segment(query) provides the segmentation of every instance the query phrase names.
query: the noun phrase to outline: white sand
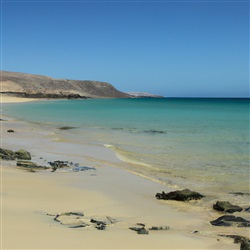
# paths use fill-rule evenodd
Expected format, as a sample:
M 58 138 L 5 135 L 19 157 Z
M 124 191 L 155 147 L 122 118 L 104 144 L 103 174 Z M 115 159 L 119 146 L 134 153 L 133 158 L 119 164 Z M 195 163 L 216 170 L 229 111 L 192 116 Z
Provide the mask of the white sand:
M 225 238 L 216 236 L 216 231 L 234 234 L 230 229 L 217 229 L 209 224 L 207 212 L 190 204 L 155 200 L 155 192 L 167 191 L 166 187 L 116 167 L 123 165 L 108 148 L 86 145 L 75 145 L 71 143 L 58 141 L 57 135 L 54 131 L 42 130 L 39 126 L 11 120 L 2 122 L 2 147 L 14 150 L 24 148 L 31 152 L 34 160 L 42 164 L 44 160 L 68 160 L 96 168 L 97 169 L 83 172 L 67 172 L 57 171 L 53 173 L 48 170 L 32 173 L 15 168 L 15 162 L 1 161 L 1 249 L 239 249 L 239 245 L 234 245 L 232 239 Z M 70 211 L 82 211 L 86 217 L 107 216 L 115 218 L 118 222 L 110 226 L 104 231 L 97 230 L 92 227 L 86 228 L 70 229 L 54 221 L 54 217 L 46 215 Z M 170 226 L 171 230 L 151 232 L 147 235 L 139 235 L 128 229 L 137 223 L 145 223 L 146 227 L 155 226 Z M 15 133 L 6 132 L 10 127 L 14 129 Z M 196 229 L 199 233 L 193 234 Z M 239 231 L 244 234 L 248 231 Z M 214 215 L 210 215 L 212 220 Z
M 24 98 L 11 96 L 0 94 L 0 103 L 16 103 L 20 102 L 20 103 L 24 102 L 28 102 L 40 100 L 41 99 L 31 98 Z

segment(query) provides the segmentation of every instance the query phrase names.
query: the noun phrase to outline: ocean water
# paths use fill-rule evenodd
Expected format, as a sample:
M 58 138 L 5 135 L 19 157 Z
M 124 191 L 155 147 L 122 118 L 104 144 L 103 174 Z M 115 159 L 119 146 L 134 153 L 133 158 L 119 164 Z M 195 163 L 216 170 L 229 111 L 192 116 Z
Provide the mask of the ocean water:
M 64 136 L 69 137 L 79 143 L 89 143 L 102 145 L 114 150 L 119 158 L 128 164 L 129 169 L 171 186 L 193 188 L 210 192 L 249 192 L 250 133 L 249 129 L 250 115 L 250 99 L 185 99 L 165 98 L 159 99 L 144 98 L 140 99 L 98 99 L 76 100 L 62 100 L 6 105 L 5 110 L 8 115 L 30 122 L 35 122 L 54 129 L 64 126 L 77 127 L 70 130 L 57 132 Z

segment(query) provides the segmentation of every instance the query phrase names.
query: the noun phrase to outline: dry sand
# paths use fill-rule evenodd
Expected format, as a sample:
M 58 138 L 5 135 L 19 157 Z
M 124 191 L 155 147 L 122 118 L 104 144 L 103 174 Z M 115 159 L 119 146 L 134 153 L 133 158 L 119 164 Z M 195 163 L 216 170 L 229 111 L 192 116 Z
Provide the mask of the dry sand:
M 192 204 L 162 201 L 156 200 L 154 196 L 156 192 L 167 191 L 166 187 L 116 167 L 122 164 L 108 148 L 88 145 L 77 145 L 67 142 L 58 140 L 57 135 L 54 131 L 42 130 L 38 125 L 10 120 L 2 122 L 2 136 L 1 147 L 14 150 L 24 148 L 31 152 L 34 161 L 42 163 L 46 160 L 69 160 L 85 166 L 95 167 L 97 169 L 83 172 L 57 171 L 53 173 L 49 170 L 32 173 L 15 168 L 15 162 L 7 161 L 1 161 L 1 249 L 239 249 L 239 245 L 234 245 L 232 239 L 216 236 L 216 229 L 209 224 L 207 212 L 200 210 Z M 93 227 L 71 229 L 55 221 L 53 216 L 48 216 L 71 211 L 82 211 L 86 218 L 92 218 L 108 216 L 117 220 L 115 224 L 109 225 L 105 231 L 98 230 Z M 155 226 L 169 226 L 171 230 L 163 231 L 150 231 L 149 235 L 139 235 L 128 228 L 138 223 L 145 223 L 146 227 Z M 6 133 L 9 128 L 15 129 L 15 133 Z M 231 233 L 229 229 L 224 231 Z M 193 233 L 196 229 L 199 233 Z
M 1 104 L 6 103 L 17 103 L 36 101 L 40 99 L 30 98 L 24 98 L 12 96 L 5 95 L 1 94 L 0 97 L 0 102 Z

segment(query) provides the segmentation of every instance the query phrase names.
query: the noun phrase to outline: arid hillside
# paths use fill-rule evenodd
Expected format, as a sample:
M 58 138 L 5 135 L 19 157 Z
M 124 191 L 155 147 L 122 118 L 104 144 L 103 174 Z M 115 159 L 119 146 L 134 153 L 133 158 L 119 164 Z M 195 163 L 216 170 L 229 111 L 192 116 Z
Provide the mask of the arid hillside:
M 45 76 L 28 74 L 24 73 L 20 73 L 4 71 L 0 71 L 0 78 L 1 88 L 0 92 L 3 94 L 16 96 L 20 97 L 41 98 L 67 98 L 71 99 L 78 98 L 123 98 L 130 97 L 130 95 L 119 91 L 110 84 L 105 82 L 84 80 L 55 79 L 50 77 Z

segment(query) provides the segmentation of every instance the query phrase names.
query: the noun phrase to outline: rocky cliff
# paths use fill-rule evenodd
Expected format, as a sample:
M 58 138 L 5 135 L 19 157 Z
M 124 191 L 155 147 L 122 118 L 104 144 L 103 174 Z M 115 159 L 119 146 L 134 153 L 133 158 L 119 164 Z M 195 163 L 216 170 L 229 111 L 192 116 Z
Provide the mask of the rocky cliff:
M 96 81 L 80 80 L 56 79 L 49 77 L 45 76 L 20 73 L 4 71 L 0 71 L 0 80 L 1 88 L 0 92 L 3 94 L 16 96 L 20 97 L 43 98 L 70 98 L 68 99 L 77 98 L 123 98 L 130 97 L 130 95 L 119 91 L 110 84 L 105 82 Z

